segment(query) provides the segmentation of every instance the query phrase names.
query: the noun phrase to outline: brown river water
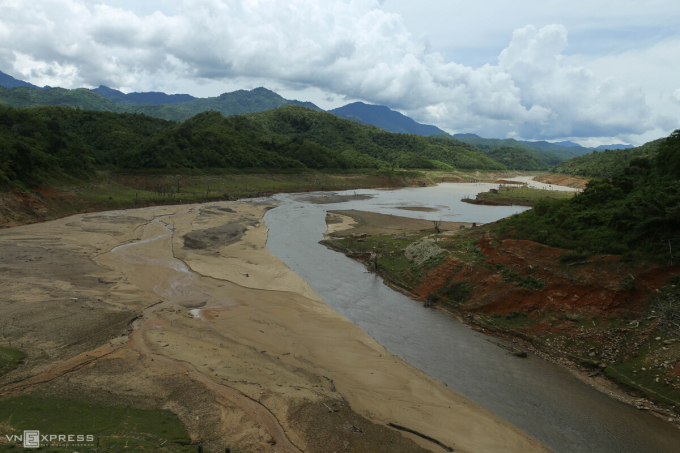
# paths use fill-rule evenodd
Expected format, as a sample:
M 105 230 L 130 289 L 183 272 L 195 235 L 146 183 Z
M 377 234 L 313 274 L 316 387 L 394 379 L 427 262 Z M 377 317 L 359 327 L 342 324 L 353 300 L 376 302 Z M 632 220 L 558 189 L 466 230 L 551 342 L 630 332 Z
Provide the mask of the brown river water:
M 443 184 L 437 187 L 386 191 L 368 190 L 342 192 L 373 195 L 370 199 L 329 204 L 314 204 L 302 201 L 303 195 L 280 194 L 275 197 L 284 204 L 265 214 L 265 223 L 269 229 L 268 248 L 306 281 L 327 304 L 368 333 L 391 352 L 446 384 L 453 389 L 493 411 L 559 453 L 676 453 L 680 451 L 680 430 L 650 415 L 615 400 L 580 381 L 563 368 L 531 355 L 526 359 L 518 359 L 497 345 L 498 340 L 472 330 L 445 313 L 429 309 L 384 285 L 381 279 L 366 271 L 363 265 L 319 244 L 326 229 L 325 216 L 327 210 L 353 209 L 435 220 L 487 223 L 520 212 L 527 208 L 471 205 L 459 202 L 461 197 L 470 196 L 494 186 L 481 184 Z M 432 212 L 406 211 L 397 208 L 416 205 L 436 208 Z

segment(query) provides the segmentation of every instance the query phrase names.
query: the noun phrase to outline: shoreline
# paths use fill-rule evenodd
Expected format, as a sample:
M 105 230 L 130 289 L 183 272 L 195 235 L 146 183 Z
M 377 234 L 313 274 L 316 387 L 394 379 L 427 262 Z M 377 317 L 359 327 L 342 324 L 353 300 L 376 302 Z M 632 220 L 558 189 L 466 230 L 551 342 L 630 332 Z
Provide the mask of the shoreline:
M 7 293 L 21 296 L 0 308 L 13 310 L 11 318 L 3 314 L 0 326 L 7 338 L 29 354 L 24 364 L 0 378 L 0 394 L 26 382 L 38 382 L 34 390 L 48 395 L 72 394 L 104 405 L 116 402 L 146 408 L 167 407 L 179 416 L 193 441 L 217 450 L 226 444 L 254 451 L 270 452 L 272 438 L 280 451 L 341 451 L 345 442 L 356 451 L 373 451 L 388 442 L 407 451 L 445 451 L 422 436 L 387 427 L 389 423 L 409 428 L 461 452 L 549 452 L 548 448 L 504 420 L 385 350 L 370 336 L 326 305 L 309 286 L 266 248 L 267 229 L 261 217 L 273 206 L 271 200 L 252 200 L 128 209 L 105 214 L 80 214 L 48 222 L 0 230 L 0 250 L 13 271 L 0 277 Z M 109 343 L 114 350 L 71 372 L 61 373 L 64 366 Z M 36 314 L 48 320 L 66 311 L 69 318 L 36 331 L 27 328 Z M 346 430 L 336 417 L 353 420 L 356 431 Z M 35 377 L 50 376 L 46 385 Z M 263 407 L 269 414 L 254 415 Z M 105 382 L 109 393 L 100 394 Z
M 528 350 L 541 358 L 564 368 L 581 381 L 612 398 L 639 410 L 646 410 L 665 422 L 680 429 L 680 417 L 665 403 L 657 401 L 643 394 L 640 390 L 615 382 L 599 368 L 587 367 L 578 363 L 578 358 L 572 357 L 566 352 L 538 343 L 526 335 L 507 329 L 490 325 L 480 320 L 473 314 L 464 314 L 441 304 L 435 304 L 431 306 L 453 317 L 469 328 L 493 337 L 503 339 L 518 346 L 523 350 Z M 321 244 L 334 251 L 342 253 L 351 258 L 364 264 L 368 271 L 380 277 L 386 286 L 405 295 L 414 301 L 423 304 L 423 296 L 416 293 L 410 288 L 395 281 L 387 273 L 376 270 L 365 257 L 329 240 L 353 236 L 364 232 L 362 218 L 376 214 L 359 211 L 329 211 L 330 215 L 344 215 L 350 220 L 343 220 L 342 229 L 336 227 L 327 231 Z M 394 234 L 383 229 L 382 234 Z M 352 219 L 352 215 L 359 217 L 359 221 Z M 407 223 L 414 219 L 402 218 Z

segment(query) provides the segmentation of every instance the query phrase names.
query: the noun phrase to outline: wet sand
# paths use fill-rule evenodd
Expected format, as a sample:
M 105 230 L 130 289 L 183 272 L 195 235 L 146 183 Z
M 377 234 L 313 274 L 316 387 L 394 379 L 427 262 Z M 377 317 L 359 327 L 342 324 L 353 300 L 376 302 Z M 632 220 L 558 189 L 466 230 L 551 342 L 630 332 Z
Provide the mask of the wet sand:
M 434 225 L 432 221 L 357 210 L 334 210 L 328 211 L 327 222 L 330 228 L 326 231 L 325 236 L 342 237 L 351 234 L 361 234 L 380 235 L 406 233 L 416 231 L 434 231 Z M 454 222 L 440 221 L 440 232 L 449 232 L 471 227 L 472 223 L 462 222 Z
M 461 452 L 547 452 L 547 448 L 486 409 L 469 400 L 390 353 L 360 329 L 326 305 L 307 284 L 266 249 L 267 230 L 261 218 L 271 206 L 266 203 L 224 202 L 205 205 L 173 206 L 78 216 L 0 231 L 0 252 L 2 256 L 0 319 L 3 346 L 19 347 L 29 354 L 25 364 L 0 379 L 0 395 L 7 397 L 25 392 L 85 398 L 103 404 L 127 404 L 137 407 L 170 409 L 179 415 L 193 439 L 215 449 L 227 445 L 255 452 L 379 451 L 389 442 L 391 451 L 446 451 L 427 439 L 385 427 L 389 422 L 423 433 Z M 364 226 L 367 231 L 393 231 L 393 225 L 373 219 Z M 336 225 L 341 228 L 352 222 L 342 215 Z M 428 229 L 433 223 L 409 219 Z M 454 230 L 462 225 L 452 223 L 441 228 Z M 347 420 L 353 420 L 355 430 L 346 430 Z

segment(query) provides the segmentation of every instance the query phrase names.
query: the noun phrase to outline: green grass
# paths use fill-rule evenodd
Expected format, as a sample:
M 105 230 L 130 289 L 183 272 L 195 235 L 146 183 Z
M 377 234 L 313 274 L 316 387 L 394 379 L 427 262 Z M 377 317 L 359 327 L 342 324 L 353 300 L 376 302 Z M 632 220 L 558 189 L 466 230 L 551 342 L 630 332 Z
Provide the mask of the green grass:
M 38 430 L 43 434 L 65 435 L 72 434 L 93 435 L 95 439 L 93 446 L 43 446 L 36 451 L 49 452 L 94 452 L 96 448 L 96 438 L 100 438 L 100 453 L 126 451 L 195 452 L 196 446 L 189 446 L 190 439 L 178 417 L 168 410 L 143 410 L 119 407 L 101 406 L 74 400 L 62 399 L 42 399 L 31 396 L 21 396 L 0 402 L 0 424 L 4 435 L 13 434 L 22 435 L 24 430 Z M 0 445 L 0 452 L 19 451 L 20 444 L 14 447 L 10 445 Z
M 0 347 L 0 376 L 1 376 L 15 369 L 21 362 L 26 356 L 23 352 L 15 349 Z
M 537 200 L 544 199 L 568 199 L 574 196 L 577 192 L 563 191 L 556 191 L 528 188 L 501 188 L 497 193 L 487 192 L 477 195 L 477 199 L 510 204 L 532 206 Z

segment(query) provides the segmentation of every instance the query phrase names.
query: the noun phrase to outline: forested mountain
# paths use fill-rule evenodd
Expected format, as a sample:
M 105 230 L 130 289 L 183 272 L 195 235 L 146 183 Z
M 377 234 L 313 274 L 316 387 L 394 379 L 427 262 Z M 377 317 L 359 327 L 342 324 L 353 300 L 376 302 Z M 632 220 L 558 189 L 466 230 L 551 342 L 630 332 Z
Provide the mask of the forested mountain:
M 322 110 L 312 103 L 302 103 L 298 101 L 290 101 L 285 99 L 276 93 L 263 87 L 259 87 L 252 90 L 239 90 L 232 92 L 223 94 L 217 97 L 205 98 L 197 98 L 191 101 L 172 105 L 185 112 L 190 117 L 202 112 L 212 110 L 218 111 L 226 116 L 264 111 L 274 109 L 291 104 L 301 104 L 305 107 L 317 110 Z M 140 111 L 138 113 L 148 113 Z
M 42 88 L 24 81 L 15 78 L 7 74 L 0 72 L 0 87 L 11 88 L 22 86 L 26 86 L 31 87 L 37 89 L 42 89 Z
M 566 147 L 579 147 L 582 145 L 577 144 L 577 143 L 569 141 L 561 141 L 559 142 L 554 142 L 554 144 Z
M 421 124 L 408 117 L 385 106 L 379 105 L 371 105 L 360 102 L 356 102 L 328 111 L 342 118 L 355 120 L 357 119 L 362 123 L 374 125 L 390 132 L 403 133 L 426 136 L 444 132 L 436 126 Z
M 623 170 L 611 174 L 611 179 L 596 179 L 590 182 L 585 191 L 569 200 L 551 202 L 544 200 L 534 206 L 533 210 L 511 217 L 502 222 L 503 228 L 517 239 L 528 239 L 555 247 L 577 250 L 586 256 L 590 254 L 625 254 L 630 252 L 643 253 L 660 261 L 667 261 L 673 258 L 670 244 L 676 244 L 680 236 L 680 133 L 677 129 L 671 136 L 631 150 L 606 151 L 593 153 L 600 165 L 606 161 L 599 157 L 606 156 L 607 165 L 614 163 Z M 637 155 L 629 154 L 637 149 Z M 573 160 L 590 157 L 584 156 Z
M 96 165 L 103 166 L 114 166 L 123 152 L 135 147 L 156 135 L 173 127 L 176 123 L 140 115 L 100 112 L 61 107 L 44 107 L 28 109 L 19 109 L 0 107 L 0 185 L 15 184 L 31 185 L 51 175 L 66 174 L 77 177 L 84 177 L 91 173 Z
M 202 112 L 214 110 L 226 116 L 267 112 L 249 119 L 260 127 L 248 126 L 254 135 L 236 140 L 256 140 L 269 143 L 267 150 L 292 159 L 311 168 L 349 168 L 385 165 L 407 168 L 432 168 L 544 170 L 556 165 L 554 171 L 583 176 L 610 176 L 622 170 L 632 158 L 648 154 L 647 147 L 636 148 L 620 154 L 609 152 L 589 154 L 560 165 L 562 161 L 583 153 L 585 149 L 571 142 L 559 143 L 517 141 L 513 139 L 485 139 L 473 134 L 450 135 L 433 126 L 420 124 L 407 117 L 384 106 L 353 103 L 332 111 L 338 121 L 329 116 L 294 108 L 273 112 L 284 106 L 300 106 L 324 112 L 312 103 L 285 99 L 276 93 L 262 87 L 251 90 L 240 90 L 210 98 L 194 98 L 189 95 L 168 95 L 164 93 L 125 93 L 102 86 L 94 90 L 83 89 L 39 88 L 0 73 L 0 80 L 16 86 L 12 88 L 0 87 L 0 104 L 22 108 L 41 106 L 62 106 L 94 111 L 140 114 L 107 119 L 84 117 L 83 124 L 104 121 L 109 129 L 111 123 L 128 122 L 129 127 L 138 122 L 150 127 L 155 135 L 174 126 L 164 121 L 151 127 L 147 116 L 180 122 L 185 121 Z M 137 146 L 144 141 L 129 132 L 122 133 L 115 127 L 93 135 L 111 144 L 89 142 L 81 128 L 67 120 L 78 116 L 71 112 L 66 118 L 63 127 L 83 140 L 97 165 L 128 165 L 118 160 L 122 149 L 140 151 Z M 195 149 L 190 153 L 198 160 L 174 160 L 170 166 L 202 166 L 207 160 L 197 157 L 202 153 Z M 325 148 L 316 150 L 322 158 L 315 163 L 305 154 L 311 149 L 308 140 Z M 373 124 L 387 131 L 423 135 L 419 137 L 407 135 L 397 138 L 393 134 L 365 126 Z M 306 140 L 280 149 L 286 141 L 299 136 Z M 218 165 L 234 165 L 235 160 L 224 159 Z M 267 168 L 267 160 L 250 160 Z M 339 121 L 338 117 L 348 118 L 354 122 Z M 277 161 L 279 165 L 289 166 L 290 162 Z M 230 123 L 221 123 L 221 127 L 228 129 Z M 209 127 L 215 137 L 214 125 Z M 340 159 L 329 151 L 345 157 Z M 201 128 L 209 125 L 203 120 Z
M 4 105 L 19 108 L 23 108 L 45 106 L 67 106 L 87 110 L 120 112 L 123 107 L 108 99 L 88 89 L 79 89 L 71 90 L 60 88 L 56 88 L 38 89 L 26 86 L 22 86 L 14 88 L 8 88 L 0 87 L 0 105 Z
M 659 145 L 664 139 L 660 139 L 648 143 L 639 147 L 627 149 L 598 151 L 594 151 L 590 154 L 577 157 L 560 163 L 551 169 L 551 172 L 579 176 L 601 178 L 610 178 L 624 171 L 633 159 L 642 158 L 653 159 L 657 155 Z
M 201 112 L 215 110 L 226 116 L 274 109 L 286 105 L 294 104 L 321 111 L 317 106 L 311 103 L 285 99 L 276 93 L 262 87 L 251 90 L 240 90 L 215 97 L 207 98 L 197 98 L 184 102 L 168 103 L 156 105 L 152 104 L 134 104 L 128 103 L 120 104 L 99 93 L 104 92 L 117 99 L 127 99 L 110 92 L 115 90 L 98 90 L 80 89 L 70 90 L 58 88 L 39 89 L 23 86 L 11 89 L 0 87 L 0 105 L 22 108 L 45 106 L 67 106 L 88 110 L 135 113 L 141 113 L 158 118 L 175 121 L 184 121 Z M 150 95 L 163 97 L 168 96 L 163 93 L 135 93 L 135 95 Z M 119 92 L 123 96 L 129 96 Z
M 185 122 L 177 123 L 138 114 L 90 111 L 65 107 L 45 107 L 22 109 L 0 106 L 0 180 L 2 184 L 30 186 L 50 176 L 68 175 L 84 178 L 98 167 L 140 169 L 148 168 L 203 169 L 215 168 L 312 169 L 339 169 L 392 167 L 407 168 L 452 168 L 470 170 L 502 170 L 506 168 L 472 146 L 447 138 L 434 138 L 405 134 L 390 133 L 373 126 L 361 125 L 325 112 L 320 112 L 293 105 L 289 105 L 270 111 L 225 117 L 217 111 L 203 112 Z
M 508 170 L 541 171 L 548 170 L 551 166 L 550 161 L 555 160 L 550 158 L 549 152 L 544 154 L 548 155 L 542 159 L 532 154 L 531 151 L 519 148 L 509 147 L 501 147 L 488 150 L 482 150 L 483 153 L 494 160 L 505 165 Z
M 601 145 L 593 149 L 598 150 L 608 150 L 627 149 L 634 148 L 634 146 L 632 145 L 620 144 L 614 144 L 610 145 Z
M 318 112 L 289 104 L 279 109 L 245 115 L 237 115 L 226 118 L 214 112 L 205 112 L 181 124 L 126 154 L 120 162 L 120 166 L 143 167 L 238 167 L 339 169 L 364 168 L 378 168 L 382 166 L 391 166 L 403 168 L 445 168 L 503 170 L 505 166 L 485 156 L 473 147 L 453 140 L 428 138 L 414 135 L 390 133 L 373 126 L 361 125 L 325 112 Z
M 288 106 L 279 109 L 247 115 L 252 119 L 259 123 L 270 136 L 300 136 L 339 152 L 353 155 L 358 152 L 381 160 L 402 168 L 446 168 L 500 170 L 506 167 L 484 155 L 476 148 L 458 141 L 446 138 L 426 137 L 409 134 L 400 134 L 387 132 L 374 126 L 367 126 L 339 118 L 333 114 L 313 111 L 292 106 Z
M 520 141 L 513 139 L 489 139 L 480 137 L 474 134 L 456 134 L 452 136 L 459 140 L 473 145 L 481 149 L 491 149 L 503 147 L 523 148 L 533 152 L 538 151 L 548 152 L 561 160 L 569 159 L 590 152 L 589 149 L 578 146 L 569 147 L 555 144 L 543 141 L 539 142 Z
M 103 85 L 101 85 L 92 91 L 106 97 L 111 100 L 120 105 L 129 105 L 152 104 L 156 105 L 171 104 L 190 101 L 197 98 L 188 94 L 174 94 L 170 95 L 160 92 L 145 92 L 139 93 L 135 92 L 126 94 L 118 90 L 112 89 Z
M 520 140 L 519 142 L 531 148 L 536 148 L 553 153 L 562 157 L 582 155 L 590 152 L 590 148 L 583 147 L 579 145 L 566 147 L 558 144 L 545 141 L 528 141 Z
M 452 135 L 445 133 L 432 135 L 432 137 L 451 138 L 470 144 L 479 149 L 484 153 L 505 164 L 509 164 L 512 169 L 532 171 L 533 170 L 542 170 L 547 169 L 573 156 L 566 147 L 560 152 L 551 152 L 529 146 L 513 139 L 485 139 L 473 134 L 458 134 Z

